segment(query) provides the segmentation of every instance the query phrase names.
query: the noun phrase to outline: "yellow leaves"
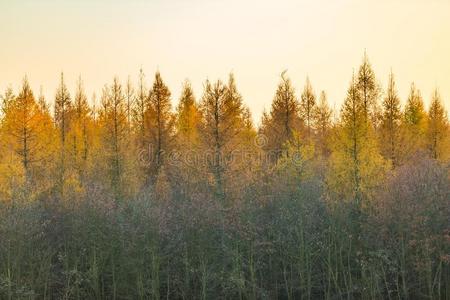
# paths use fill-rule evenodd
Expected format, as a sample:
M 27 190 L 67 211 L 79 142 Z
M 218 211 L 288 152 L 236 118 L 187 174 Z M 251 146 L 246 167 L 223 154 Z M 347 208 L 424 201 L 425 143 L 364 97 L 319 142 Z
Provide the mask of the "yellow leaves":
M 379 153 L 378 147 L 373 128 L 371 123 L 368 118 L 368 114 L 367 107 L 353 80 L 348 90 L 347 97 L 342 108 L 341 115 L 341 122 L 337 127 L 337 131 L 333 143 L 333 151 L 329 163 L 329 169 L 326 181 L 329 187 L 330 192 L 335 195 L 334 199 L 342 199 L 342 201 L 355 201 L 363 206 L 368 203 L 359 203 L 363 199 L 370 199 L 373 188 L 377 186 L 383 179 L 385 173 L 389 166 Z
M 71 203 L 75 202 L 78 200 L 83 199 L 83 196 L 85 192 L 85 190 L 83 186 L 80 181 L 78 173 L 73 170 L 71 170 L 65 173 L 64 182 L 64 200 L 65 200 Z
M 276 167 L 276 171 L 285 175 L 285 178 L 293 179 L 294 184 L 298 184 L 298 181 L 310 178 L 314 175 L 314 161 L 316 149 L 314 143 L 309 140 L 305 144 L 298 132 L 294 132 L 292 139 L 286 143 L 283 155 L 278 161 Z
M 195 102 L 195 100 L 191 86 L 189 82 L 186 82 L 183 87 L 182 95 L 177 109 L 177 118 L 176 122 L 177 138 L 177 142 L 181 145 L 185 146 L 192 147 L 198 146 L 199 140 L 199 135 L 198 128 L 201 121 L 201 115 Z
M 4 155 L 0 160 L 0 202 L 9 202 L 14 200 L 13 198 L 16 190 L 25 184 L 25 172 L 20 159 L 17 155 L 11 153 L 8 155 Z
M 444 108 L 438 91 L 436 89 L 433 94 L 428 116 L 427 117 L 428 124 L 426 132 L 426 139 L 427 147 L 430 152 L 431 157 L 443 161 L 450 159 L 450 137 L 449 139 L 450 128 L 448 120 L 447 113 Z
M 74 168 L 78 170 L 81 170 L 87 158 L 88 144 L 87 127 L 81 122 L 77 120 L 72 123 L 71 128 L 67 135 L 65 149 L 66 152 L 70 154 L 69 156 Z
M 410 93 L 407 102 L 404 113 L 404 126 L 406 135 L 407 145 L 407 149 L 409 149 L 410 153 L 413 154 L 417 151 L 425 148 L 425 141 L 424 139 L 427 128 L 427 118 L 420 90 L 416 89 L 414 82 L 411 86 Z
M 10 102 L 2 123 L 2 129 L 3 135 L 2 137 L 4 157 L 15 157 L 15 161 L 21 164 L 26 176 L 29 180 L 33 179 L 32 184 L 36 184 L 39 178 L 33 174 L 41 174 L 44 170 L 49 168 L 47 164 L 51 159 L 54 148 L 54 132 L 51 119 L 47 112 L 41 110 L 35 100 L 32 92 L 26 79 L 25 78 L 22 89 L 18 96 Z
M 331 193 L 335 195 L 334 199 L 340 199 L 343 201 L 352 201 L 357 197 L 362 195 L 366 199 L 372 199 L 374 189 L 380 185 L 383 181 L 387 172 L 391 167 L 390 162 L 384 159 L 379 153 L 375 141 L 373 137 L 369 137 L 357 145 L 358 149 L 355 154 L 351 149 L 345 145 L 351 146 L 351 143 L 342 144 L 335 149 L 330 156 L 329 165 L 329 170 L 327 176 L 326 181 Z M 369 203 L 362 203 L 363 206 Z

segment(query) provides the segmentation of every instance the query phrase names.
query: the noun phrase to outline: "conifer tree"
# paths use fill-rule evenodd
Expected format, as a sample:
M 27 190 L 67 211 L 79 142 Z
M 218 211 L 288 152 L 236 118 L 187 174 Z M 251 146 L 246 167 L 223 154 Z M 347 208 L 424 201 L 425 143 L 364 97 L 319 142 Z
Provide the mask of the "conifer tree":
M 361 150 L 364 140 L 367 135 L 368 128 L 366 123 L 367 111 L 367 104 L 366 99 L 362 98 L 358 90 L 358 88 L 353 79 L 341 112 L 341 116 L 343 125 L 343 135 L 347 138 L 345 146 L 349 151 L 349 160 L 351 163 L 351 182 L 353 185 L 353 195 L 357 201 L 361 201 L 361 169 L 360 171 L 361 163 Z
M 59 130 L 60 134 L 61 145 L 62 149 L 64 149 L 66 138 L 67 133 L 70 127 L 70 122 L 72 111 L 72 104 L 70 94 L 64 81 L 64 76 L 61 72 L 61 77 L 60 84 L 56 92 L 55 101 L 55 105 L 54 109 L 55 113 L 55 122 Z
M 9 97 L 8 108 L 2 122 L 2 130 L 3 136 L 2 140 L 10 153 L 10 157 L 19 162 L 23 171 L 25 188 L 26 186 L 28 191 L 33 186 L 35 190 L 46 186 L 40 176 L 52 153 L 52 125 L 49 118 L 46 117 L 45 112 L 41 110 L 35 99 L 27 79 L 28 78 L 24 78 L 22 87 L 16 98 Z
M 95 91 L 92 95 L 91 102 L 92 103 L 91 116 L 94 123 L 96 123 L 96 122 L 98 118 L 98 113 L 100 109 L 99 104 L 98 106 L 97 99 Z
M 179 144 L 190 146 L 194 145 L 198 140 L 198 129 L 200 122 L 200 114 L 196 103 L 194 94 L 191 85 L 189 81 L 185 81 L 181 94 L 177 110 L 176 126 L 177 132 L 177 139 Z
M 74 99 L 74 118 L 80 120 L 82 120 L 88 117 L 90 113 L 90 109 L 87 101 L 87 97 L 85 92 L 84 89 L 83 82 L 80 75 L 78 79 L 77 84 L 76 91 Z
M 21 161 L 27 177 L 30 176 L 31 165 L 34 160 L 33 156 L 35 150 L 32 144 L 39 142 L 37 138 L 37 122 L 40 116 L 39 114 L 39 110 L 32 91 L 29 85 L 27 78 L 24 78 L 22 88 L 16 99 L 13 103 L 9 103 L 11 109 L 10 114 L 6 116 L 6 122 L 8 130 L 12 136 L 16 137 L 18 141 L 17 143 L 15 152 L 21 157 Z
M 433 159 L 437 159 L 444 160 L 450 158 L 449 128 L 449 124 L 447 114 L 444 107 L 443 108 L 441 97 L 437 89 L 433 93 L 428 115 L 428 122 L 426 138 L 427 138 L 427 143 L 430 154 Z
M 400 136 L 401 114 L 400 101 L 398 96 L 393 73 L 390 71 L 388 87 L 383 102 L 383 112 L 381 122 L 381 132 L 380 136 L 381 140 L 380 147 L 381 145 L 381 152 L 386 158 L 390 159 L 394 167 L 398 165 L 398 159 L 400 143 Z
M 212 149 L 211 157 L 208 160 L 208 166 L 211 170 L 214 176 L 216 195 L 222 200 L 224 200 L 223 174 L 222 155 L 222 150 L 224 143 L 222 135 L 222 131 L 224 119 L 223 115 L 225 92 L 225 86 L 220 80 L 213 84 L 212 85 L 208 79 L 204 86 L 204 90 L 200 105 L 202 116 L 202 127 L 201 129 L 203 141 L 207 149 Z
M 371 126 L 367 121 L 364 99 L 358 89 L 358 85 L 353 78 L 347 93 L 347 96 L 341 109 L 341 118 L 338 131 L 334 145 L 334 150 L 332 154 L 331 161 L 330 175 L 328 183 L 332 190 L 338 194 L 338 197 L 352 201 L 359 209 L 363 203 L 363 200 L 367 200 L 370 196 L 371 188 L 374 187 L 385 170 L 385 164 L 382 158 L 379 154 Z
M 363 110 L 363 114 L 367 121 L 376 122 L 376 113 L 377 103 L 379 92 L 379 88 L 376 81 L 375 75 L 366 53 L 364 53 L 363 61 L 359 69 L 356 84 L 358 93 L 360 93 L 362 100 Z
M 300 107 L 300 115 L 305 124 L 306 135 L 307 139 L 310 139 L 312 134 L 312 130 L 314 126 L 313 121 L 314 123 L 314 112 L 316 108 L 316 97 L 313 90 L 310 82 L 308 76 L 301 96 Z
M 8 88 L 7 86 L 5 93 L 0 97 L 1 99 L 1 112 L 0 116 L 6 114 L 9 107 L 15 98 L 15 96 L 13 90 L 11 86 L 9 86 Z
M 88 104 L 81 77 L 79 77 L 77 83 L 73 106 L 71 125 L 69 133 L 70 137 L 69 141 L 70 145 L 69 150 L 71 154 L 72 162 L 73 166 L 78 173 L 78 177 L 83 177 L 85 170 L 89 152 L 89 142 L 90 118 L 91 110 Z
M 223 127 L 221 133 L 223 137 L 226 142 L 226 147 L 235 149 L 239 146 L 242 141 L 240 136 L 243 131 L 244 127 L 244 118 L 245 106 L 244 108 L 242 97 L 237 88 L 235 78 L 233 73 L 230 73 L 224 92 L 224 98 L 222 112 Z
M 168 88 L 164 82 L 159 72 L 156 72 L 154 82 L 148 98 L 148 106 L 145 112 L 146 136 L 145 140 L 149 150 L 150 159 L 151 163 L 147 174 L 150 183 L 154 184 L 160 170 L 164 163 L 164 156 L 171 151 L 173 146 L 174 126 L 174 116 L 171 110 L 171 94 Z
M 422 97 L 420 91 L 416 88 L 414 83 L 412 83 L 410 91 L 404 111 L 404 116 L 403 121 L 405 133 L 405 143 L 404 148 L 406 158 L 421 150 L 425 150 L 425 135 L 427 123 L 427 118 Z
M 331 118 L 332 114 L 332 111 L 328 104 L 326 94 L 323 90 L 320 95 L 318 104 L 316 105 L 314 113 L 314 120 L 315 128 L 317 132 L 317 143 L 322 155 L 328 156 L 329 152 L 329 144 L 328 146 L 329 141 L 330 131 L 332 126 L 332 122 Z
M 115 201 L 123 199 L 125 193 L 126 179 L 125 175 L 128 167 L 127 152 L 130 144 L 128 130 L 126 104 L 122 88 L 117 76 L 111 85 L 104 88 L 102 98 L 102 108 L 99 115 L 99 121 L 101 129 L 101 136 L 102 152 L 106 167 L 106 171 L 110 181 L 110 187 L 113 191 Z
M 177 181 L 179 190 L 183 190 L 188 195 L 190 194 L 192 185 L 195 182 L 199 181 L 200 173 L 203 171 L 195 159 L 197 153 L 199 153 L 201 145 L 200 140 L 199 129 L 201 122 L 201 116 L 190 82 L 186 80 L 183 84 L 182 91 L 176 113 L 176 122 L 175 126 L 176 132 L 176 149 L 178 156 L 176 157 L 172 157 L 172 159 L 177 159 L 175 166 L 178 171 L 176 172 L 170 172 L 174 175 L 172 179 Z
M 127 107 L 127 122 L 130 126 L 132 122 L 132 111 L 134 103 L 134 90 L 129 76 L 128 78 L 125 91 L 125 95 Z
M 294 132 L 301 130 L 301 120 L 299 114 L 299 106 L 294 89 L 289 78 L 283 72 L 281 76 L 281 81 L 278 86 L 274 99 L 272 103 L 270 113 L 263 115 L 262 125 L 260 132 L 266 136 L 267 142 L 264 148 L 275 161 L 281 156 L 284 145 L 288 140 L 292 138 Z
M 416 89 L 414 83 L 412 83 L 406 106 L 405 105 L 405 110 L 404 114 L 405 118 L 405 122 L 409 125 L 415 126 L 419 126 L 424 125 L 425 118 L 426 114 L 424 108 L 423 100 L 421 95 L 420 90 Z
M 50 109 L 49 105 L 46 100 L 43 92 L 43 88 L 41 85 L 38 99 L 38 104 L 41 110 L 42 111 L 46 113 L 50 114 Z
M 60 153 L 58 161 L 59 165 L 58 170 L 58 188 L 60 192 L 61 197 L 64 197 L 64 187 L 66 178 L 67 164 L 66 166 L 67 139 L 67 135 L 70 128 L 72 115 L 72 104 L 69 92 L 64 81 L 64 76 L 62 72 L 61 75 L 60 84 L 57 89 L 55 99 L 54 113 L 55 115 L 54 120 L 58 129 L 59 133 L 59 153 Z
M 206 153 L 210 154 L 207 161 L 209 169 L 214 177 L 214 187 L 216 196 L 222 201 L 228 203 L 229 198 L 226 192 L 226 185 L 230 183 L 228 180 L 230 175 L 237 166 L 231 165 L 233 152 L 238 150 L 238 147 L 245 129 L 244 124 L 244 108 L 242 104 L 242 98 L 237 89 L 233 74 L 230 74 L 227 86 L 219 80 L 213 84 L 206 80 L 204 91 L 200 105 L 200 110 L 202 114 L 202 119 L 201 136 Z
M 146 112 L 149 106 L 149 97 L 147 89 L 145 85 L 145 75 L 142 69 L 140 69 L 138 82 L 138 86 L 136 92 L 134 105 L 132 107 L 133 126 L 136 134 L 136 142 L 138 147 L 142 150 L 146 149 L 145 141 L 146 137 L 147 126 L 146 117 Z
M 222 128 L 221 133 L 224 143 L 222 149 L 222 156 L 224 159 L 223 165 L 224 171 L 224 184 L 228 205 L 230 201 L 236 202 L 241 195 L 241 193 L 248 183 L 251 176 L 248 171 L 251 167 L 252 162 L 245 156 L 254 153 L 255 139 L 256 133 L 254 129 L 251 114 L 248 108 L 244 105 L 242 96 L 238 90 L 234 74 L 230 72 L 225 90 Z

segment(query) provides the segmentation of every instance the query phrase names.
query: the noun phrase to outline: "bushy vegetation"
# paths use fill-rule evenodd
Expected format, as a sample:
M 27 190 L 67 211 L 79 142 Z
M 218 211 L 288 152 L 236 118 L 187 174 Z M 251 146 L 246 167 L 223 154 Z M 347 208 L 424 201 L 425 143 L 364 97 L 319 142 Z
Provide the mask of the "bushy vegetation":
M 450 185 L 447 169 L 428 159 L 417 159 L 415 163 L 401 167 L 378 191 L 377 202 L 369 211 L 360 211 L 350 204 L 340 203 L 330 208 L 322 196 L 324 187 L 317 178 L 310 179 L 289 190 L 279 189 L 276 184 L 270 188 L 270 197 L 264 204 L 260 203 L 258 194 L 248 193 L 243 205 L 225 209 L 213 199 L 179 198 L 160 203 L 146 196 L 116 206 L 112 200 L 88 196 L 79 203 L 70 207 L 63 207 L 46 201 L 19 203 L 1 208 L 0 231 L 1 238 L 0 251 L 0 293 L 4 299 L 28 298 L 83 299 L 89 298 L 144 299 L 148 298 L 193 299 L 229 298 L 234 299 L 349 299 L 399 299 L 419 298 L 446 299 L 450 296 L 449 275 L 449 209 Z

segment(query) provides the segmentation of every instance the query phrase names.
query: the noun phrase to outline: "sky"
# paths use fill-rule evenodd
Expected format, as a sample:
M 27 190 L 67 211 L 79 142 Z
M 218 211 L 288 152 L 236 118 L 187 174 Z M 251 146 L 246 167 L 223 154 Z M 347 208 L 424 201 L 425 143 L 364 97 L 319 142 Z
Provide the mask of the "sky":
M 405 103 L 412 81 L 421 90 L 427 107 L 434 88 L 438 87 L 446 107 L 450 110 L 450 0 L 313 0 L 309 1 L 279 0 L 275 1 L 257 0 L 122 0 L 40 0 L 0 0 L 0 94 L 10 85 L 17 91 L 24 76 L 27 76 L 36 95 L 42 85 L 47 101 L 53 102 L 61 71 L 73 95 L 77 78 L 81 75 L 89 98 L 94 92 L 99 96 L 102 87 L 116 76 L 124 83 L 128 77 L 136 83 L 140 67 L 144 70 L 148 87 L 152 82 L 155 71 L 159 71 L 172 92 L 173 104 L 177 104 L 183 81 L 189 79 L 198 98 L 200 98 L 205 80 L 227 79 L 229 73 L 233 72 L 244 101 L 250 108 L 257 124 L 264 109 L 269 110 L 281 73 L 286 70 L 299 96 L 308 75 L 317 95 L 322 90 L 326 91 L 331 106 L 338 110 L 344 99 L 353 72 L 357 70 L 366 51 L 381 87 L 385 88 L 390 70 L 394 72 L 400 97 Z

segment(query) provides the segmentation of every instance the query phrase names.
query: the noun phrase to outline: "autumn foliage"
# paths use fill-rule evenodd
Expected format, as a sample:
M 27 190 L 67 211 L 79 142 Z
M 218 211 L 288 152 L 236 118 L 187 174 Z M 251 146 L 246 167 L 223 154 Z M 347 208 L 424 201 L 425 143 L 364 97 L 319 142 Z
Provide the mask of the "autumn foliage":
M 98 99 L 88 100 L 80 77 L 73 93 L 69 92 L 63 74 L 54 100 L 34 95 L 26 76 L 19 91 L 7 89 L 1 97 L 0 138 L 0 299 L 77 299 L 97 298 L 116 299 L 450 299 L 450 129 L 448 117 L 438 90 L 433 91 L 427 108 L 419 89 L 413 83 L 402 107 L 392 71 L 385 89 L 378 83 L 366 54 L 360 67 L 350 78 L 345 99 L 339 111 L 332 112 L 325 91 L 315 91 L 309 78 L 299 94 L 287 74 L 283 71 L 270 109 L 264 112 L 259 126 L 255 126 L 233 73 L 225 80 L 205 81 L 202 93 L 196 95 L 189 81 L 184 82 L 178 105 L 173 107 L 171 91 L 158 71 L 150 81 L 141 69 L 137 84 L 115 78 L 104 86 Z

